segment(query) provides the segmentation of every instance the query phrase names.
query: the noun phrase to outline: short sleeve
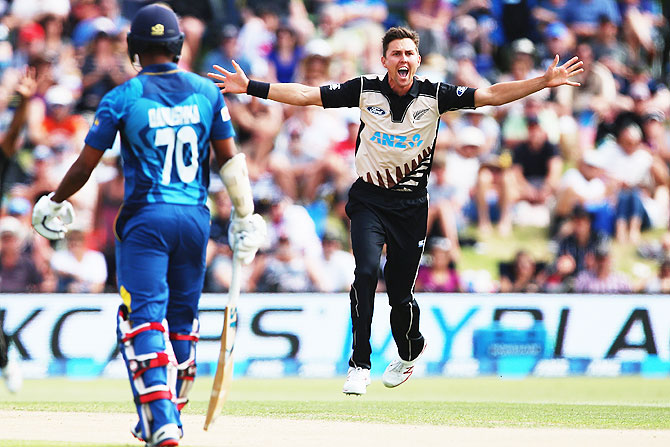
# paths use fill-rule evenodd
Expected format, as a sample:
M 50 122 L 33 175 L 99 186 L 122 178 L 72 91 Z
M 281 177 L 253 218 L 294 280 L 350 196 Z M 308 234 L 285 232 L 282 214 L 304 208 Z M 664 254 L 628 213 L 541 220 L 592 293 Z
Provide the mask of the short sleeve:
M 118 90 L 115 89 L 109 92 L 104 96 L 99 105 L 95 115 L 94 120 L 85 139 L 85 143 L 94 148 L 100 150 L 106 150 L 112 147 L 119 126 L 120 118 L 122 111 L 122 106 L 117 103 L 116 99 L 119 96 L 115 94 Z
M 438 93 L 438 101 L 439 113 L 441 114 L 447 111 L 468 108 L 475 108 L 475 104 L 474 93 L 476 89 L 463 86 L 456 86 L 444 83 L 440 83 Z
M 222 95 L 217 91 L 214 101 L 214 112 L 210 140 L 222 140 L 236 136 L 232 125 L 230 113 L 225 103 Z
M 347 81 L 341 84 L 333 84 L 321 86 L 320 89 L 322 103 L 324 108 L 353 107 L 359 107 L 362 82 L 362 78 L 358 77 Z

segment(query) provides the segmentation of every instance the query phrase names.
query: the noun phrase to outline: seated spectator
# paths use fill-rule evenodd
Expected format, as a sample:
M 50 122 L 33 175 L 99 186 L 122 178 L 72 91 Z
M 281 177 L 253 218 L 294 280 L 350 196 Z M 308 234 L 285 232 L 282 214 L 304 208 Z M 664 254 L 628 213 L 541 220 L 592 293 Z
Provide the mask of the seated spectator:
M 342 249 L 342 243 L 339 235 L 332 231 L 326 231 L 322 240 L 323 254 L 322 271 L 323 275 L 322 288 L 324 292 L 349 292 L 354 279 L 355 260 L 352 253 Z
M 429 261 L 427 265 L 421 265 L 417 275 L 415 289 L 422 292 L 461 292 L 460 278 L 454 262 L 451 256 L 451 244 L 448 238 L 434 237 L 428 241 Z
M 82 92 L 78 110 L 82 112 L 94 113 L 103 97 L 107 92 L 131 77 L 131 73 L 128 66 L 128 56 L 116 50 L 116 42 L 117 36 L 115 32 L 102 30 L 97 32 L 89 46 L 81 69 L 82 73 Z
M 5 293 L 14 293 L 37 292 L 41 291 L 42 277 L 30 256 L 23 249 L 23 240 L 26 234 L 29 230 L 21 224 L 19 220 L 11 216 L 6 216 L 0 219 L 0 292 Z
M 662 294 L 666 294 L 670 293 L 670 259 L 665 259 L 659 266 L 657 276 L 648 281 L 644 291 L 646 293 Z
M 461 215 L 456 213 L 455 204 L 451 201 L 454 197 L 454 187 L 448 183 L 446 164 L 446 155 L 444 151 L 435 152 L 431 174 L 428 181 L 428 191 L 430 199 L 430 205 L 428 211 L 427 227 L 428 229 L 427 237 L 442 237 L 447 238 L 450 244 L 450 250 L 452 259 L 456 262 L 460 259 L 461 252 L 458 233 L 459 225 L 464 223 L 459 221 Z
M 409 26 L 418 32 L 420 38 L 419 53 L 424 57 L 430 54 L 445 54 L 447 46 L 447 31 L 451 16 L 451 11 L 452 7 L 450 2 L 446 0 L 412 0 L 407 7 L 407 18 Z
M 517 252 L 512 262 L 499 262 L 500 286 L 500 292 L 505 293 L 517 292 L 518 293 L 532 293 L 542 291 L 546 277 L 546 264 L 543 262 L 536 262 L 528 252 L 522 250 Z
M 564 280 L 569 277 L 573 277 L 585 270 L 593 267 L 593 255 L 597 247 L 601 244 L 603 237 L 592 228 L 592 220 L 593 216 L 583 206 L 576 206 L 573 211 L 570 221 L 565 225 L 563 232 L 565 233 L 564 237 L 560 240 L 554 268 L 559 277 Z
M 51 266 L 58 279 L 57 292 L 84 293 L 99 293 L 103 291 L 107 277 L 107 268 L 105 259 L 102 253 L 87 248 L 85 242 L 85 233 L 79 229 L 75 228 L 69 230 L 66 236 L 67 248 L 56 251 L 51 260 Z
M 549 199 L 553 200 L 559 181 L 563 164 L 557 146 L 547 141 L 547 134 L 538 121 L 537 117 L 532 116 L 527 118 L 528 128 L 528 139 L 513 150 L 513 160 L 512 171 L 514 178 L 514 200 L 525 201 L 533 205 L 541 205 L 546 206 Z
M 622 21 L 615 0 L 568 0 L 566 9 L 567 13 L 565 18 L 567 23 L 571 29 L 578 37 L 585 38 L 590 38 L 594 36 L 598 29 L 599 20 L 602 15 L 607 16 L 610 20 L 618 25 Z
M 632 289 L 631 281 L 622 274 L 612 270 L 612 262 L 610 245 L 608 241 L 604 241 L 599 244 L 594 253 L 594 265 L 592 269 L 586 269 L 577 275 L 574 285 L 574 292 L 579 293 L 630 293 Z
M 322 291 L 324 288 L 322 283 L 324 278 L 323 273 L 318 269 L 317 265 L 299 254 L 298 250 L 286 235 L 280 235 L 275 249 L 265 256 L 257 258 L 254 268 L 248 281 L 251 290 L 257 292 L 309 292 Z
M 610 180 L 603 169 L 604 161 L 599 153 L 595 150 L 589 150 L 579 159 L 575 168 L 570 168 L 563 174 L 559 183 L 556 195 L 556 205 L 554 209 L 554 216 L 557 226 L 565 219 L 569 218 L 572 211 L 577 206 L 585 208 L 596 215 L 596 229 L 610 234 L 613 230 L 610 216 L 614 216 L 614 209 L 607 199 L 612 195 L 617 187 L 614 181 Z
M 616 195 L 616 211 L 615 234 L 618 241 L 622 243 L 629 242 L 636 244 L 639 242 L 641 230 L 651 225 L 650 214 L 647 210 L 643 201 L 648 194 L 644 188 L 651 175 L 651 169 L 653 162 L 653 157 L 643 147 L 641 143 L 642 137 L 641 129 L 634 122 L 619 130 L 616 142 L 607 141 L 597 149 L 602 158 L 604 169 L 608 176 L 619 185 Z M 648 207 L 652 204 L 647 201 Z
M 642 242 L 637 248 L 637 254 L 643 258 L 656 260 L 660 263 L 666 260 L 670 260 L 670 231 L 666 231 L 660 238 L 660 240 L 646 241 Z
M 303 53 L 301 44 L 299 46 L 298 36 L 293 28 L 287 22 L 281 22 L 276 31 L 276 39 L 272 49 L 268 56 L 270 72 L 270 77 L 274 78 L 277 82 L 286 83 L 295 81 L 299 66 Z
M 252 69 L 251 64 L 240 50 L 238 43 L 238 38 L 239 30 L 235 25 L 227 24 L 221 30 L 219 36 L 219 46 L 206 53 L 200 66 L 200 73 L 204 76 L 211 69 L 213 65 L 218 65 L 229 71 L 236 71 L 231 61 L 235 60 L 245 73 L 251 73 Z
M 484 235 L 489 234 L 492 230 L 491 222 L 497 222 L 497 228 L 500 235 L 508 235 L 512 229 L 512 216 L 511 216 L 513 177 L 504 156 L 491 154 L 481 162 L 481 166 L 477 174 L 476 184 L 474 192 L 474 202 L 476 206 L 476 216 L 479 232 Z

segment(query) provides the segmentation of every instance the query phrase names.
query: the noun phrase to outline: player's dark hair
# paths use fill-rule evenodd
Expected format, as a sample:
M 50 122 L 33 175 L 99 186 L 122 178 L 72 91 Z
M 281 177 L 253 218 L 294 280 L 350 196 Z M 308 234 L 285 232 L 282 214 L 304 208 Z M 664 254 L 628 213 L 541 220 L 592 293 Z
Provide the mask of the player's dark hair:
M 393 27 L 388 29 L 384 36 L 382 40 L 383 48 L 383 55 L 385 56 L 389 45 L 392 41 L 400 39 L 409 38 L 414 42 L 418 50 L 419 42 L 419 36 L 417 32 L 409 28 L 403 27 Z

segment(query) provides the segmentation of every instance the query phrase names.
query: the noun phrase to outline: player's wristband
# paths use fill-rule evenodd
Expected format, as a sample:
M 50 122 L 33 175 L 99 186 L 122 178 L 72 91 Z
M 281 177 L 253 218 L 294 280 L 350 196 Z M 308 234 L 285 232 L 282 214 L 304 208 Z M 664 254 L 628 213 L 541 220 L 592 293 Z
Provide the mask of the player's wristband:
M 250 80 L 247 89 L 247 95 L 255 96 L 260 98 L 267 99 L 268 97 L 270 85 L 269 83 L 252 80 Z

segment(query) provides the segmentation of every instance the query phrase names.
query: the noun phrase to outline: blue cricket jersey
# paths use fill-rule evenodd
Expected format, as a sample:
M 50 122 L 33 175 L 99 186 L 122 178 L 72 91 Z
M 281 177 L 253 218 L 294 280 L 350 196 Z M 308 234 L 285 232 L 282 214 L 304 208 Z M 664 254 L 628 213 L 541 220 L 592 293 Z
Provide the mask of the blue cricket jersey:
M 228 110 L 218 89 L 213 82 L 198 75 L 178 69 L 174 63 L 147 66 L 135 77 L 116 87 L 104 96 L 96 112 L 94 122 L 84 141 L 93 148 L 105 150 L 111 147 L 118 129 L 121 137 L 121 151 L 125 181 L 125 191 L 124 204 L 129 205 L 140 205 L 150 203 L 163 203 L 193 205 L 205 205 L 209 183 L 209 168 L 210 140 L 226 139 L 235 135 Z

